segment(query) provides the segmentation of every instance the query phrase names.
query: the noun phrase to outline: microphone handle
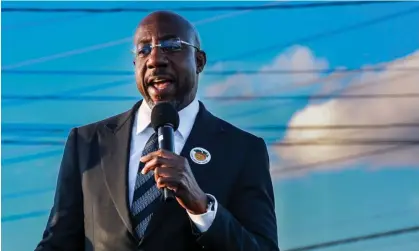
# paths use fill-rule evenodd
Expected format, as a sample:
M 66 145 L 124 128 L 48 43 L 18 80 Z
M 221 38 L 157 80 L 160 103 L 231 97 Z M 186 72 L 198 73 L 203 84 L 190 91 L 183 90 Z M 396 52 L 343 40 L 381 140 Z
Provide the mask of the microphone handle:
M 159 127 L 158 130 L 158 136 L 159 148 L 162 149 L 172 152 L 174 152 L 174 131 L 172 126 L 166 125 L 165 126 Z M 163 193 L 164 198 L 165 202 L 168 202 L 174 200 L 175 198 L 174 192 L 170 189 L 164 188 Z

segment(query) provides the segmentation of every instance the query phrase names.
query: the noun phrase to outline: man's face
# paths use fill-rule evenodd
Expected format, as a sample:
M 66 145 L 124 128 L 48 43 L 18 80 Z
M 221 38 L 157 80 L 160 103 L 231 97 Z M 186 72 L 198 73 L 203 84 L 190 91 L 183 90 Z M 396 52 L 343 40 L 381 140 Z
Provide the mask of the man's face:
M 205 53 L 199 51 L 195 48 L 180 42 L 181 41 L 196 45 L 195 35 L 186 22 L 177 15 L 165 13 L 154 13 L 143 20 L 137 30 L 135 37 L 136 50 L 135 67 L 137 87 L 147 103 L 152 107 L 159 101 L 170 101 L 179 111 L 194 100 L 197 90 L 198 74 L 202 71 L 205 64 Z M 159 44 L 167 47 L 164 48 L 158 47 L 152 47 Z

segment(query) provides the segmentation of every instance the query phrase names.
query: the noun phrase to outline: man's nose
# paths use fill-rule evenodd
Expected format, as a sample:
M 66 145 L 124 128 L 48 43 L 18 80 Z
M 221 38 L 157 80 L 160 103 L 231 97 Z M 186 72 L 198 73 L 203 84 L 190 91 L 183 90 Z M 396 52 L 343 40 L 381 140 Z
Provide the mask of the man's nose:
M 150 69 L 164 67 L 166 67 L 168 63 L 167 57 L 166 56 L 159 47 L 155 47 L 151 50 L 147 64 L 147 67 Z

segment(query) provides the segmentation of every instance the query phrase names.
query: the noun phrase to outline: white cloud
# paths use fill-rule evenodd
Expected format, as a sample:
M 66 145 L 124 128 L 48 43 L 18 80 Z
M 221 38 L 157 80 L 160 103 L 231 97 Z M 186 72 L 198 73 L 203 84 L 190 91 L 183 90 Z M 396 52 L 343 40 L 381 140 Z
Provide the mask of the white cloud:
M 203 91 L 206 96 L 241 96 L 295 94 L 304 94 L 308 91 L 316 90 L 318 94 L 328 94 L 340 89 L 339 94 L 388 94 L 419 93 L 419 72 L 405 72 L 395 70 L 399 68 L 419 67 L 419 51 L 410 55 L 392 62 L 373 65 L 365 65 L 364 68 L 383 66 L 388 70 L 377 72 L 354 73 L 336 72 L 329 74 L 310 73 L 306 74 L 262 74 L 254 75 L 236 74 L 208 86 Z M 318 169 L 336 170 L 356 164 L 366 164 L 372 168 L 396 167 L 412 165 L 419 166 L 419 148 L 412 147 L 400 148 L 394 152 L 395 145 L 365 145 L 341 146 L 337 145 L 301 146 L 291 147 L 279 147 L 271 148 L 271 155 L 279 157 L 272 165 L 273 174 L 286 174 L 286 178 L 304 175 L 307 170 Z M 320 126 L 327 126 L 351 124 L 365 125 L 372 124 L 410 123 L 415 122 L 419 123 L 419 98 L 410 98 L 396 99 L 343 99 L 315 100 L 302 109 L 296 112 L 289 122 L 289 126 L 309 125 Z M 419 128 L 410 127 L 397 127 L 380 129 L 353 129 L 337 130 L 333 129 L 311 130 L 288 130 L 281 142 L 296 141 L 319 140 L 327 138 L 374 139 L 419 139 Z M 309 48 L 301 46 L 294 46 L 280 54 L 270 62 L 258 68 L 259 71 L 321 69 L 330 68 L 326 59 L 317 57 Z M 250 69 L 238 61 L 213 65 L 211 70 Z M 378 153 L 364 158 L 353 158 L 349 161 L 341 161 L 356 156 L 367 155 L 371 153 Z M 317 162 L 324 165 L 310 165 Z M 248 66 L 251 70 L 256 68 Z
M 265 95 L 274 95 L 280 91 L 289 90 L 296 87 L 310 84 L 315 81 L 320 77 L 320 73 L 305 73 L 303 74 L 258 74 L 254 75 L 240 74 L 232 75 L 221 81 L 212 84 L 205 89 L 205 94 L 209 96 L 218 96 L 222 95 L 229 96 L 242 96 Z M 324 59 L 320 58 L 316 58 L 309 48 L 301 46 L 294 46 L 279 55 L 273 61 L 257 69 L 261 71 L 290 70 L 293 71 L 311 69 L 319 69 L 328 68 L 328 62 Z M 222 62 L 211 68 L 219 70 L 243 69 L 243 66 L 236 62 L 239 67 L 226 67 Z
M 351 124 L 363 125 L 374 124 L 419 123 L 419 98 L 398 98 L 396 99 L 333 99 L 319 103 L 311 103 L 301 110 L 295 113 L 290 121 L 289 126 L 311 125 L 316 126 L 329 126 Z M 348 88 L 340 94 L 388 94 L 419 93 L 419 71 L 406 72 L 396 71 L 397 68 L 419 67 L 419 50 L 415 53 L 387 64 L 385 71 L 364 73 L 350 83 Z M 282 163 L 280 169 L 286 166 L 301 166 L 310 169 L 310 163 L 323 162 L 332 159 L 346 158 L 347 156 L 367 154 L 373 152 L 396 147 L 392 145 L 361 145 L 349 146 L 329 145 L 317 146 L 310 146 L 277 147 L 276 151 Z M 419 127 L 393 127 L 384 129 L 357 129 L 335 130 L 331 129 L 321 130 L 288 130 L 282 142 L 290 142 L 311 140 L 316 141 L 328 138 L 363 139 L 414 139 L 419 140 Z M 389 151 L 384 154 L 379 154 L 361 159 L 353 159 L 352 163 L 345 164 L 364 163 L 374 168 L 383 167 L 419 166 L 419 146 L 415 147 L 407 147 L 399 151 Z M 341 169 L 345 163 L 336 162 L 321 166 L 316 168 Z M 322 91 L 327 92 L 327 88 Z

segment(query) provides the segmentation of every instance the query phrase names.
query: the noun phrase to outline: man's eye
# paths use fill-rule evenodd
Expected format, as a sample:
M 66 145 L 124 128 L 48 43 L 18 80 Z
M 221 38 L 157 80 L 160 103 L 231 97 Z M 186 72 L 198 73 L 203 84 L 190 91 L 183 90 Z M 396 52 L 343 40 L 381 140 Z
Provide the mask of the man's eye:
M 162 47 L 166 49 L 167 50 L 169 50 L 174 51 L 179 50 L 181 49 L 181 45 L 178 41 L 174 40 L 175 41 L 171 40 L 167 40 L 169 41 L 163 41 L 162 43 Z
M 151 52 L 150 46 L 145 46 L 143 47 L 138 50 L 138 54 L 141 55 L 146 55 L 150 53 L 150 50 Z

